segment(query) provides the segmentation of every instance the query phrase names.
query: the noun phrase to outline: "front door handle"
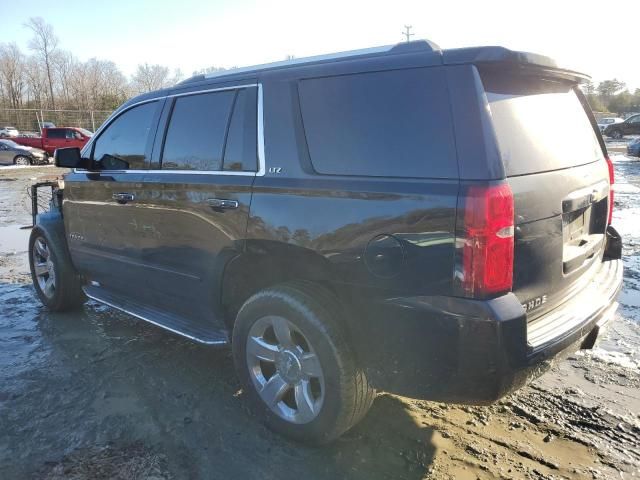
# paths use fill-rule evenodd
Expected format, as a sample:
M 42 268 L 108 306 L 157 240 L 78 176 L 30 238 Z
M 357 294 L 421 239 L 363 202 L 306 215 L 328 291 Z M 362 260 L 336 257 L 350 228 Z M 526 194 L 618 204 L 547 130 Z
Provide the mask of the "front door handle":
M 212 208 L 217 209 L 238 209 L 239 205 L 238 201 L 234 200 L 223 199 L 215 198 L 211 198 L 206 201 Z
M 134 201 L 135 199 L 135 195 L 130 193 L 113 193 L 112 198 L 118 202 L 120 204 L 125 204 L 128 202 Z

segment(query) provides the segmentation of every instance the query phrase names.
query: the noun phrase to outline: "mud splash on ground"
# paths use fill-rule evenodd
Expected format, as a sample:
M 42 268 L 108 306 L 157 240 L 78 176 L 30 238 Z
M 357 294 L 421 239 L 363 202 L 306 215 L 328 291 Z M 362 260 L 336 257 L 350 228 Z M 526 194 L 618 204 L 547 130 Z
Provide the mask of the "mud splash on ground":
M 26 232 L 18 227 L 31 223 L 24 196 L 27 185 L 39 176 L 59 173 L 55 168 L 0 170 L 0 478 L 92 479 L 99 478 L 157 478 L 364 479 L 523 479 L 622 479 L 640 475 L 640 376 L 638 369 L 640 338 L 640 234 L 634 212 L 640 209 L 640 199 L 632 187 L 640 188 L 640 163 L 620 156 L 614 159 L 622 188 L 617 198 L 616 222 L 625 237 L 625 285 L 617 318 L 595 351 L 579 353 L 554 366 L 542 379 L 490 407 L 454 406 L 381 394 L 366 419 L 331 446 L 316 449 L 290 443 L 267 430 L 247 410 L 236 380 L 229 353 L 196 345 L 92 302 L 77 314 L 48 314 L 36 300 L 26 268 Z

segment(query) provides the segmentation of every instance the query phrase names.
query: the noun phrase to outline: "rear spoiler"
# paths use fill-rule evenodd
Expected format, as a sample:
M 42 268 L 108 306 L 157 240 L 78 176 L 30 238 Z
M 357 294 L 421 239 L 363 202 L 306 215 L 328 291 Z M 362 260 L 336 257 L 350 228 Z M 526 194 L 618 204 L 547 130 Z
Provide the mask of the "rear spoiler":
M 515 70 L 520 74 L 529 74 L 568 81 L 575 83 L 582 83 L 590 80 L 590 76 L 582 73 L 567 69 L 559 68 L 552 58 L 534 53 L 517 51 L 497 46 L 453 49 L 443 50 L 443 65 L 473 64 L 482 69 L 505 69 Z

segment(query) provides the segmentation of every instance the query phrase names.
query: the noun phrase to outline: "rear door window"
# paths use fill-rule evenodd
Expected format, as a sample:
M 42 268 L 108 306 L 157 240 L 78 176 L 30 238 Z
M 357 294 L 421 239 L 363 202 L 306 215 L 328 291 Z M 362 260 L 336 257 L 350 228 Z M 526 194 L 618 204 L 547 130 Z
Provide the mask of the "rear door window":
M 448 95 L 444 73 L 441 68 L 418 68 L 412 69 L 347 75 L 302 80 L 298 86 L 304 126 L 311 161 L 315 170 L 323 174 L 392 177 L 458 178 L 457 162 Z
M 48 129 L 47 133 L 47 137 L 50 139 L 64 139 L 66 134 L 66 129 Z
M 507 176 L 514 176 L 568 168 L 586 164 L 602 159 L 602 151 L 591 123 L 571 84 L 562 82 L 546 80 L 534 77 L 496 73 L 482 73 L 482 79 L 489 104 L 494 128 Z
M 168 169 L 207 171 L 216 171 L 222 169 L 225 138 L 236 92 L 231 90 L 178 97 L 175 102 L 167 130 L 162 157 L 162 169 Z
M 234 105 L 233 113 L 230 122 L 224 154 L 223 170 L 234 171 L 257 171 L 257 88 L 246 88 L 238 90 Z

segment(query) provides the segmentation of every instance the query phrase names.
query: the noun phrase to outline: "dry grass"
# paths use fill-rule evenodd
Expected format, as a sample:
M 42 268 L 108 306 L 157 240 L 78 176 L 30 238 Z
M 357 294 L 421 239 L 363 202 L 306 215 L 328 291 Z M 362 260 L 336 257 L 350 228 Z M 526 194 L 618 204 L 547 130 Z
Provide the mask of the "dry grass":
M 150 451 L 141 444 L 137 443 L 122 448 L 116 449 L 111 446 L 90 448 L 78 450 L 67 456 L 57 463 L 48 466 L 36 477 L 45 480 L 98 480 L 107 479 L 112 480 L 167 480 L 171 478 L 167 470 L 165 456 Z

